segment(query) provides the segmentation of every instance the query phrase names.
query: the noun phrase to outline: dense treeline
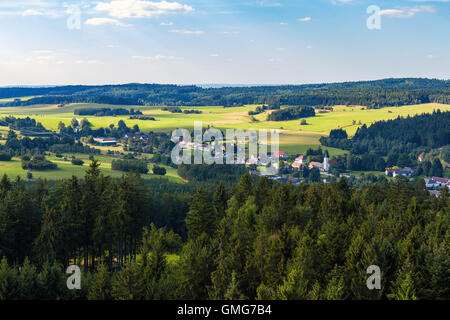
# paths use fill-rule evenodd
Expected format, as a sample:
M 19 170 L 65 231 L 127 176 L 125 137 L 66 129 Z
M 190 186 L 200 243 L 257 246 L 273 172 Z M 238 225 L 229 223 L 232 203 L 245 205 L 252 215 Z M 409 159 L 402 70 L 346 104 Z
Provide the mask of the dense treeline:
M 148 163 L 144 160 L 132 159 L 116 159 L 112 161 L 111 165 L 111 169 L 126 172 L 131 172 L 135 171 L 143 174 L 147 174 L 149 170 L 147 164 Z
M 71 122 L 71 124 L 66 126 L 66 124 L 62 122 L 58 123 L 58 127 L 60 135 L 67 136 L 78 139 L 82 137 L 113 137 L 118 139 L 122 138 L 126 133 L 131 135 L 140 132 L 140 128 L 137 124 L 130 128 L 126 124 L 123 120 L 118 120 L 117 126 L 111 123 L 108 127 L 95 129 L 92 128 L 92 124 L 89 120 L 85 118 L 80 121 L 74 118 Z
M 0 98 L 7 98 L 25 96 L 41 96 L 25 101 L 17 101 L 6 104 L 12 106 L 42 104 L 62 104 L 82 102 L 89 103 L 99 103 L 115 105 L 157 105 L 180 106 L 226 106 L 252 104 L 265 104 L 277 106 L 284 105 L 324 106 L 339 105 L 363 105 L 372 108 L 434 102 L 439 103 L 450 103 L 450 80 L 410 78 L 386 79 L 375 81 L 349 82 L 341 83 L 275 86 L 204 88 L 197 86 L 160 85 L 156 84 L 134 84 L 103 86 L 73 86 L 38 88 L 0 88 Z
M 132 107 L 130 110 L 123 108 L 112 108 L 114 109 L 108 108 L 81 108 L 83 109 L 78 109 L 74 110 L 74 115 L 91 116 L 95 116 L 99 117 L 106 116 L 132 115 L 142 115 L 142 112 L 138 110 L 136 112 Z
M 85 147 L 80 143 L 76 143 L 73 138 L 69 137 L 55 137 L 42 138 L 40 137 L 32 139 L 28 137 L 19 138 L 14 131 L 9 131 L 5 145 L 0 145 L 0 151 L 4 151 L 7 152 L 13 156 L 20 156 L 29 154 L 34 155 L 42 154 L 47 151 L 48 151 L 54 147 L 55 152 L 58 145 L 60 149 L 70 149 L 79 150 L 92 151 L 89 147 Z
M 58 154 L 67 153 L 80 153 L 93 155 L 97 154 L 101 154 L 101 151 L 102 150 L 83 145 L 81 142 L 76 142 L 73 144 L 55 144 L 51 146 L 50 146 L 48 151 Z
M 287 108 L 275 111 L 268 115 L 267 120 L 270 121 L 284 121 L 300 119 L 300 118 L 313 117 L 315 116 L 315 113 L 314 108 L 310 107 L 291 107 Z
M 27 156 L 22 157 L 22 169 L 26 170 L 35 171 L 55 170 L 57 168 L 57 164 L 54 163 L 48 160 L 43 156 L 38 155 L 31 158 L 31 159 Z
M 365 185 L 358 189 L 351 188 L 345 180 L 330 184 L 303 184 L 298 187 L 278 183 L 262 178 L 254 182 L 247 173 L 228 191 L 221 183 L 209 192 L 201 189 L 187 196 L 166 193 L 158 205 L 135 174 L 126 175 L 118 183 L 100 174 L 97 163 L 92 163 L 83 182 L 74 177 L 50 188 L 43 181 L 27 189 L 19 179 L 11 183 L 5 176 L 0 182 L 0 255 L 5 257 L 0 265 L 0 299 L 450 299 L 450 258 L 450 232 L 449 228 L 450 202 L 448 191 L 443 188 L 441 198 L 430 197 L 421 179 L 414 185 L 400 179 Z M 69 263 L 84 266 L 81 290 L 68 291 L 65 285 L 64 269 Z M 381 290 L 367 290 L 367 267 L 371 265 L 378 265 L 382 271 Z M 155 219 L 164 224 L 151 225 Z
M 226 165 L 214 164 L 210 165 L 186 164 L 182 164 L 178 166 L 178 175 L 183 178 L 190 181 L 198 182 L 211 180 L 214 181 L 221 181 L 223 182 L 234 181 L 241 176 L 247 171 L 245 165 Z
M 36 120 L 29 117 L 23 118 L 17 118 L 10 116 L 2 118 L 2 125 L 7 126 L 12 129 L 18 130 L 23 129 L 31 129 L 35 131 L 43 131 L 47 130 L 42 126 L 42 124 L 38 122 L 36 122 Z
M 450 112 L 442 112 L 438 110 L 430 114 L 424 114 L 412 117 L 403 118 L 399 117 L 393 120 L 383 121 L 376 122 L 369 127 L 365 125 L 358 129 L 354 137 L 348 140 L 346 131 L 342 129 L 331 130 L 329 137 L 323 137 L 319 140 L 324 146 L 336 147 L 350 151 L 351 156 L 343 157 L 337 159 L 347 161 L 347 169 L 352 170 L 372 170 L 383 171 L 386 166 L 406 166 L 413 167 L 417 166 L 417 158 L 420 153 L 429 150 L 442 147 L 450 144 Z
M 162 132 L 156 132 L 150 131 L 145 142 L 139 139 L 128 138 L 123 140 L 123 146 L 124 150 L 129 151 L 144 153 L 154 154 L 158 157 L 161 155 L 165 155 L 170 156 L 171 152 L 176 144 L 171 141 L 171 136 L 166 133 Z M 171 165 L 171 161 L 168 163 L 163 164 Z

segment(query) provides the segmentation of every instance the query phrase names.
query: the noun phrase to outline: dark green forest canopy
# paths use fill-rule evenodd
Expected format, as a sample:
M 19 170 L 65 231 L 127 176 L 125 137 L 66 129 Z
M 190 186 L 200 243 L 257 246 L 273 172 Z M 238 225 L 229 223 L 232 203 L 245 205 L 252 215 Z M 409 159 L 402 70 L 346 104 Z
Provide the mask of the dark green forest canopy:
M 449 299 L 450 253 L 450 201 L 447 189 L 443 189 L 439 199 L 425 191 L 423 179 L 412 184 L 400 178 L 353 188 L 343 179 L 331 184 L 303 184 L 297 187 L 277 183 L 265 178 L 253 181 L 247 173 L 229 191 L 221 184 L 182 194 L 168 190 L 161 196 L 154 195 L 136 174 L 128 174 L 118 181 L 103 176 L 98 169 L 98 163 L 93 162 L 83 181 L 74 177 L 50 187 L 43 181 L 26 187 L 21 180 L 11 181 L 5 176 L 0 181 L 0 255 L 5 257 L 0 265 L 0 299 L 316 299 Z M 74 263 L 85 267 L 81 290 L 67 291 L 65 267 Z M 381 290 L 367 290 L 367 267 L 376 264 L 382 269 Z
M 358 129 L 353 138 L 348 139 L 345 130 L 341 129 L 332 130 L 329 137 L 322 137 L 320 141 L 323 145 L 336 147 L 348 150 L 353 154 L 359 155 L 370 152 L 381 155 L 386 155 L 390 152 L 408 153 L 422 147 L 437 148 L 450 144 L 450 112 L 443 112 L 436 110 L 431 114 L 424 114 L 406 118 L 398 117 L 397 119 L 385 121 L 377 121 L 368 127 L 365 125 Z
M 90 103 L 102 103 L 116 105 L 146 105 L 195 106 L 228 106 L 248 104 L 289 105 L 323 106 L 338 105 L 364 105 L 372 108 L 433 102 L 438 103 L 450 103 L 450 80 L 410 78 L 386 79 L 374 81 L 348 82 L 340 83 L 299 85 L 204 88 L 197 86 L 161 85 L 157 84 L 132 84 L 101 86 L 70 86 L 35 88 L 18 87 L 14 88 L 0 88 L 0 98 L 7 98 L 29 96 L 42 96 L 25 101 L 17 101 L 6 104 L 12 106 L 39 104 L 60 104 L 81 102 Z

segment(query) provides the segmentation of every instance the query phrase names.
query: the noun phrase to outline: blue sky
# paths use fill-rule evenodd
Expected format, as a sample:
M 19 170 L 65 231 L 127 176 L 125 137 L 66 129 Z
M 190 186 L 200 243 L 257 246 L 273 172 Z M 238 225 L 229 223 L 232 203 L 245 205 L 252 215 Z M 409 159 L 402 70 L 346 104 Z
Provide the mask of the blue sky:
M 424 77 L 450 79 L 450 0 L 400 0 L 394 1 L 372 0 L 187 0 L 105 0 L 93 1 L 79 0 L 67 1 L 45 0 L 0 0 L 0 85 L 110 84 L 136 82 L 190 84 L 294 84 L 379 79 L 389 77 Z M 366 23 L 369 16 L 367 9 L 371 4 L 379 7 L 380 30 L 369 30 Z

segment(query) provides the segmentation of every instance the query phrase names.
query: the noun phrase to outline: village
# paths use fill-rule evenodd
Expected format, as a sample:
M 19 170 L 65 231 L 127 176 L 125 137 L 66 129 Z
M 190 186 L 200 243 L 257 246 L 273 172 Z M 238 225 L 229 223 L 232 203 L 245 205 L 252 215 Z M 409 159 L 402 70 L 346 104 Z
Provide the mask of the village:
M 330 172 L 333 165 L 337 164 L 336 160 L 330 159 L 329 153 L 326 150 L 322 162 L 316 161 L 308 161 L 308 156 L 302 154 L 296 155 L 293 161 L 287 152 L 283 151 L 279 151 L 272 153 L 268 151 L 267 155 L 259 154 L 250 155 L 245 162 L 250 175 L 261 176 L 265 176 L 270 179 L 282 183 L 289 183 L 295 185 L 299 185 L 308 178 L 300 177 L 299 173 L 307 168 L 310 172 L 314 171 L 319 173 L 319 182 L 328 183 L 337 178 L 343 177 L 350 178 L 352 172 L 346 173 L 334 174 Z M 183 149 L 205 152 L 211 152 L 217 160 L 217 158 L 228 159 L 226 145 L 223 145 L 219 153 L 213 143 L 207 143 L 189 142 L 181 141 L 179 146 Z M 450 179 L 442 177 L 424 177 L 426 189 L 433 195 L 439 198 L 440 194 L 440 189 L 446 187 L 450 189 Z M 390 168 L 386 168 L 384 174 L 388 177 L 394 178 L 398 176 L 402 176 L 406 178 L 411 178 L 414 174 L 414 169 L 407 167 L 394 167 Z M 110 137 L 104 137 L 100 138 L 93 138 L 93 142 L 100 146 L 117 146 L 120 142 L 118 139 Z M 261 169 L 267 166 L 270 161 L 271 157 L 278 158 L 280 163 L 275 164 L 278 170 L 278 174 L 265 174 Z M 132 134 L 129 133 L 124 135 L 123 139 L 130 139 L 146 143 L 148 138 L 147 134 L 140 132 Z M 418 162 L 422 162 L 423 154 L 418 157 Z M 234 159 L 236 162 L 237 158 L 235 153 Z M 231 147 L 235 147 L 232 142 Z M 235 151 L 239 151 L 238 146 Z

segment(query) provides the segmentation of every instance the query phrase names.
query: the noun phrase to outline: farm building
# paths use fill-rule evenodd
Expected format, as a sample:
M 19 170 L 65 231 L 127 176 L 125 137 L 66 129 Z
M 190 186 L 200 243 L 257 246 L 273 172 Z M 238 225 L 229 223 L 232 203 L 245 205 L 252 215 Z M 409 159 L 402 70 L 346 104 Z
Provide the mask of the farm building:
M 391 175 L 394 177 L 401 175 L 407 177 L 411 176 L 414 171 L 410 168 L 387 168 L 385 172 L 386 175 Z
M 98 145 L 103 146 L 113 146 L 117 145 L 118 141 L 114 138 L 94 138 L 94 140 Z

